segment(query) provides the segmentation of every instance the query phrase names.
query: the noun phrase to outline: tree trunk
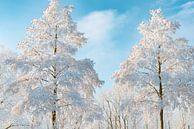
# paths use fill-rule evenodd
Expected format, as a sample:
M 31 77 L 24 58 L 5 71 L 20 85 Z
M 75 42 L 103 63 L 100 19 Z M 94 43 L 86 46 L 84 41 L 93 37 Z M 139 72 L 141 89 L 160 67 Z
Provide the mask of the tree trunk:
M 168 121 L 168 129 L 171 129 L 170 121 Z
M 161 108 L 160 113 L 160 129 L 164 129 L 164 125 L 163 112 L 163 108 Z
M 56 110 L 52 111 L 52 125 L 53 129 L 57 129 L 56 126 L 56 111 L 54 111 Z
M 54 84 L 54 88 L 53 92 L 54 98 L 55 99 L 53 104 L 54 110 L 52 112 L 52 127 L 53 129 L 57 129 L 57 114 L 56 110 L 57 104 L 57 99 L 56 101 L 57 97 L 57 86 L 56 81 Z M 56 28 L 55 40 L 53 54 L 56 55 L 57 53 L 57 41 L 58 37 L 57 32 L 57 25 Z M 57 75 L 56 71 L 57 73 L 56 64 L 54 64 L 53 69 L 53 73 L 52 75 L 54 79 L 55 81 L 57 77 Z
M 147 123 L 145 129 L 148 129 L 148 125 Z
M 52 127 L 53 129 L 57 129 L 57 115 L 56 110 L 55 108 L 52 112 Z M 55 87 L 54 92 L 55 97 L 57 94 L 57 87 Z M 56 106 L 56 101 L 54 101 L 54 104 L 53 102 L 54 105 L 54 109 Z
M 161 106 L 160 109 L 161 107 L 160 112 L 160 129 L 164 129 L 164 114 L 163 116 L 164 113 L 163 112 L 164 108 L 163 105 L 164 107 L 163 102 L 163 90 L 162 79 L 161 75 L 162 69 L 162 64 L 159 53 L 158 54 L 158 59 L 157 57 L 158 61 L 158 71 L 159 85 L 159 92 L 160 102 L 161 100 L 160 105 Z M 160 48 L 162 46 L 159 46 L 159 50 Z

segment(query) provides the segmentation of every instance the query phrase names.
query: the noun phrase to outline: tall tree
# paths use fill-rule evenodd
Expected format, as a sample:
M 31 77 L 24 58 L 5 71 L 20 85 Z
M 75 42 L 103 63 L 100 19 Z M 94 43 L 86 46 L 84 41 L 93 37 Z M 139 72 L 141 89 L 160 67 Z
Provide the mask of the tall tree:
M 173 35 L 179 27 L 179 24 L 172 22 L 163 17 L 162 10 L 159 9 L 151 11 L 151 17 L 148 22 L 144 22 L 139 25 L 139 30 L 142 35 L 142 39 L 141 39 L 139 44 L 133 48 L 132 52 L 124 63 L 122 63 L 119 71 L 114 74 L 116 85 L 120 86 L 124 86 L 133 87 L 135 91 L 139 93 L 139 99 L 145 103 L 144 107 L 157 108 L 159 112 L 160 124 L 160 128 L 164 129 L 164 109 L 168 107 L 173 108 L 181 107 L 185 109 L 190 107 L 190 104 L 192 104 L 194 99 L 194 93 L 193 95 L 194 87 L 193 69 L 194 59 L 193 61 L 194 53 L 194 48 L 188 45 L 187 41 L 183 38 L 177 39 L 173 38 Z
M 42 18 L 33 20 L 32 25 L 28 28 L 28 32 L 26 38 L 19 44 L 19 48 L 21 52 L 20 56 L 12 63 L 16 68 L 18 73 L 17 80 L 21 90 L 26 97 L 20 108 L 22 108 L 40 116 L 43 114 L 47 114 L 50 118 L 51 123 L 53 129 L 57 129 L 60 128 L 60 117 L 62 118 L 64 110 L 68 107 L 83 108 L 87 107 L 93 98 L 93 95 L 95 91 L 95 88 L 100 87 L 103 83 L 103 81 L 99 80 L 97 74 L 93 68 L 93 63 L 90 59 L 77 60 L 74 58 L 76 51 L 87 41 L 83 34 L 77 31 L 76 24 L 72 20 L 70 15 L 72 11 L 72 7 L 68 6 L 60 9 L 58 0 L 51 0 L 51 1 Z

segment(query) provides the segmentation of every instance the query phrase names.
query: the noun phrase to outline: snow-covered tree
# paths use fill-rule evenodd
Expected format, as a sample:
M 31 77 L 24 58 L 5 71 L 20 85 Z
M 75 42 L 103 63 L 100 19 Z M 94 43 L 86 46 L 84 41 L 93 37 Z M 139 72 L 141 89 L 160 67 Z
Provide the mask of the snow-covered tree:
M 98 101 L 99 109 L 97 113 L 98 113 L 100 117 L 99 118 L 101 119 L 96 119 L 95 123 L 91 124 L 91 127 L 89 128 L 96 129 L 143 129 L 142 118 L 142 111 L 138 110 L 138 102 L 137 104 L 134 96 L 135 96 L 130 90 L 128 87 L 122 88 L 118 87 L 114 87 L 110 89 L 101 94 L 98 98 Z
M 130 91 L 126 88 L 126 89 L 117 87 L 110 90 L 103 95 L 101 100 L 100 103 L 101 107 L 103 111 L 103 117 L 101 126 L 104 128 L 111 129 L 138 129 L 142 128 L 141 120 L 142 118 L 142 112 L 139 110 L 138 109 L 137 104 L 131 93 L 126 91 Z
M 137 46 L 134 47 L 131 53 L 128 58 L 125 62 L 121 64 L 120 70 L 114 74 L 115 84 L 121 88 L 126 86 L 133 88 L 134 91 L 138 93 L 139 103 L 144 104 L 143 108 L 147 108 L 148 111 L 153 111 L 154 108 L 158 111 L 160 120 L 160 128 L 164 129 L 164 109 L 177 108 L 182 108 L 186 110 L 191 108 L 191 106 L 194 102 L 194 66 L 194 48 L 188 45 L 187 40 L 183 39 L 184 38 L 174 39 L 173 35 L 179 27 L 179 24 L 171 22 L 165 18 L 162 13 L 161 9 L 151 10 L 151 17 L 148 22 L 144 22 L 140 24 L 139 29 L 140 33 L 142 34 L 142 38 Z
M 12 110 L 12 108 L 17 102 L 19 98 L 18 99 L 18 95 L 15 94 L 16 89 L 13 88 L 16 80 L 15 79 L 15 73 L 11 68 L 7 66 L 6 61 L 12 59 L 16 57 L 16 54 L 10 50 L 2 46 L 0 48 L 0 126 L 1 124 L 0 128 L 3 129 L 7 129 L 12 127 L 16 127 L 16 126 L 21 128 L 22 126 L 24 127 L 28 126 L 27 125 L 23 119 L 22 121 L 22 118 L 17 117 L 16 118 L 14 114 L 11 114 Z
M 94 104 L 89 107 L 87 107 L 83 109 L 77 108 L 73 110 L 68 110 L 64 111 L 64 115 L 65 114 L 67 115 L 63 116 L 70 119 L 64 119 L 65 121 L 64 125 L 62 125 L 64 126 L 59 128 L 70 129 L 68 128 L 75 129 L 88 129 L 95 128 L 94 125 L 94 124 L 100 120 L 101 120 L 102 116 L 102 112 L 100 108 L 97 104 Z M 68 111 L 68 115 L 67 113 Z
M 13 82 L 13 77 L 10 71 L 11 70 L 7 68 L 5 62 L 5 60 L 11 56 L 11 55 L 10 51 L 6 49 L 2 46 L 0 48 L 0 123 L 3 127 L 7 124 L 9 123 L 9 119 L 8 117 L 11 105 L 10 99 L 9 95 L 5 94 L 6 89 L 7 90 L 10 83 L 11 82 Z
M 7 96 L 4 94 L 7 89 L 8 89 L 10 84 L 14 82 L 14 73 L 12 73 L 11 69 L 6 66 L 6 60 L 14 57 L 12 56 L 14 55 L 11 51 L 7 49 L 2 46 L 0 48 L 0 91 L 1 89 L 0 96 L 0 101 L 1 105 L 0 105 L 1 107 L 3 103 L 7 100 L 9 96 Z
M 83 34 L 77 31 L 76 24 L 72 20 L 70 15 L 72 11 L 72 7 L 68 6 L 63 8 L 60 7 L 58 0 L 51 0 L 50 4 L 44 13 L 42 18 L 33 20 L 31 25 L 28 29 L 26 38 L 19 44 L 19 48 L 21 51 L 20 56 L 15 60 L 10 61 L 15 70 L 17 70 L 17 77 L 16 77 L 18 84 L 15 86 L 20 89 L 19 92 L 24 95 L 23 100 L 19 107 L 21 111 L 30 112 L 33 116 L 31 123 L 34 127 L 40 128 L 39 124 L 44 128 L 40 123 L 42 121 L 50 121 L 51 125 L 48 124 L 48 127 L 52 126 L 53 129 L 57 129 L 62 127 L 68 120 L 64 119 L 72 119 L 70 115 L 69 118 L 65 118 L 64 116 L 67 115 L 69 110 L 75 114 L 76 114 L 76 109 L 83 109 L 90 106 L 93 99 L 93 95 L 95 91 L 95 88 L 100 87 L 103 83 L 103 81 L 99 80 L 97 74 L 93 68 L 93 63 L 90 59 L 76 60 L 74 57 L 77 51 L 80 47 L 86 43 L 86 39 Z

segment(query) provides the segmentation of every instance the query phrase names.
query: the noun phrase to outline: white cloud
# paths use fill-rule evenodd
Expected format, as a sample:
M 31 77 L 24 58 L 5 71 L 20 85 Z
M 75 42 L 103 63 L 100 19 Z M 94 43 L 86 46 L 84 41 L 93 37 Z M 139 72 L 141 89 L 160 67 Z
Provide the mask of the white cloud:
M 78 30 L 80 30 L 85 33 L 86 37 L 88 37 L 88 42 L 97 43 L 103 43 L 104 41 L 111 40 L 112 32 L 113 31 L 116 29 L 118 29 L 118 26 L 123 25 L 123 22 L 125 22 L 127 17 L 127 15 L 126 14 L 118 15 L 116 11 L 112 10 L 106 10 L 104 11 L 99 11 L 93 12 L 82 18 L 78 23 Z
M 194 44 L 194 35 L 193 37 L 194 29 L 194 1 L 190 1 L 186 3 L 181 5 L 179 8 L 180 8 L 179 11 L 172 16 L 171 17 L 172 20 L 176 20 L 177 21 L 181 24 L 181 28 L 180 29 L 177 33 L 177 36 L 181 37 L 185 37 L 190 43 Z
M 95 63 L 95 68 L 100 78 L 101 79 L 106 81 L 104 89 L 105 88 L 112 86 L 112 82 L 111 77 L 112 73 L 117 69 L 120 63 L 126 55 L 128 55 L 128 51 L 123 51 L 123 49 L 117 47 L 122 47 L 127 45 L 120 41 L 124 36 L 120 37 L 120 35 L 128 34 L 126 31 L 130 30 L 127 27 L 130 20 L 130 16 L 132 15 L 132 12 L 129 16 L 128 12 L 121 14 L 114 10 L 106 10 L 104 11 L 96 11 L 89 14 L 85 16 L 79 21 L 78 22 L 78 30 L 81 32 L 85 33 L 85 35 L 88 39 L 88 44 L 84 45 L 82 49 L 80 49 L 78 54 L 78 58 L 88 58 L 92 59 Z
M 165 7 L 169 7 L 182 0 L 158 0 L 152 4 L 154 5 L 152 6 L 157 7 L 159 6 L 162 7 L 160 6 Z
M 174 18 L 182 20 L 190 20 L 188 21 L 193 20 L 194 20 L 194 16 L 193 18 L 194 12 L 194 1 L 190 1 L 180 6 L 180 11 L 173 16 Z
M 88 39 L 88 43 L 81 49 L 78 55 L 81 57 L 89 57 L 95 60 L 95 62 L 100 63 L 105 61 L 112 56 L 116 56 L 116 51 L 118 50 L 114 50 L 114 48 L 118 41 L 115 41 L 115 36 L 117 36 L 125 31 L 124 27 L 129 20 L 129 16 L 128 13 L 120 14 L 119 14 L 114 10 L 106 10 L 104 11 L 96 11 L 89 14 L 82 18 L 78 23 L 78 30 L 84 33 L 85 33 L 85 35 Z
M 182 8 L 186 9 L 194 7 L 194 1 L 190 1 L 186 3 L 181 6 Z

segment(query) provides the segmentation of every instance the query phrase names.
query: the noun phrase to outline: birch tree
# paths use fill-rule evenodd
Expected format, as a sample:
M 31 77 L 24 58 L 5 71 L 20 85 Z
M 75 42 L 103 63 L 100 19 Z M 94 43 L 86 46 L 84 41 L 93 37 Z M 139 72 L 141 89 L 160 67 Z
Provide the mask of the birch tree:
M 51 1 L 48 7 L 44 12 L 42 18 L 33 20 L 31 26 L 27 29 L 27 33 L 26 37 L 18 46 L 20 53 L 16 60 L 9 61 L 17 72 L 17 78 L 18 85 L 17 85 L 24 96 L 24 100 L 20 106 L 23 111 L 29 112 L 33 114 L 34 118 L 32 118 L 31 124 L 40 125 L 40 121 L 44 121 L 44 118 L 51 123 L 53 129 L 59 129 L 65 120 L 62 119 L 71 119 L 71 117 L 67 118 L 64 118 L 64 112 L 66 108 L 72 107 L 71 110 L 79 108 L 82 109 L 90 106 L 90 102 L 92 102 L 95 89 L 103 84 L 103 81 L 99 80 L 98 76 L 93 67 L 94 62 L 89 59 L 76 60 L 74 56 L 75 56 L 77 50 L 86 43 L 86 39 L 83 34 L 77 31 L 76 24 L 72 21 L 71 14 L 72 10 L 72 6 L 67 6 L 63 8 L 60 7 L 58 0 L 51 0 Z M 48 126 L 50 127 L 50 125 L 47 121 Z M 46 115 L 46 117 L 40 117 Z M 76 114 L 76 109 L 74 113 Z M 49 117 L 49 120 L 46 118 Z
M 122 88 L 122 86 L 125 86 L 133 88 L 135 92 L 139 93 L 139 101 L 145 105 L 143 107 L 149 108 L 149 111 L 153 111 L 153 109 L 157 109 L 159 114 L 160 124 L 160 129 L 164 129 L 164 110 L 170 108 L 178 108 L 189 109 L 193 103 L 194 97 L 193 68 L 194 58 L 194 54 L 193 47 L 188 45 L 187 39 L 179 38 L 174 38 L 173 35 L 179 27 L 179 24 L 170 21 L 163 16 L 161 9 L 151 10 L 151 17 L 148 22 L 142 22 L 138 28 L 140 33 L 141 33 L 142 37 L 138 45 L 135 46 L 132 51 L 127 60 L 122 63 L 119 70 L 114 75 L 115 83 Z

